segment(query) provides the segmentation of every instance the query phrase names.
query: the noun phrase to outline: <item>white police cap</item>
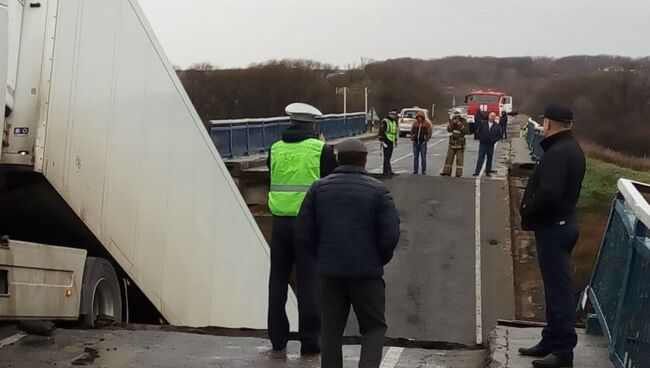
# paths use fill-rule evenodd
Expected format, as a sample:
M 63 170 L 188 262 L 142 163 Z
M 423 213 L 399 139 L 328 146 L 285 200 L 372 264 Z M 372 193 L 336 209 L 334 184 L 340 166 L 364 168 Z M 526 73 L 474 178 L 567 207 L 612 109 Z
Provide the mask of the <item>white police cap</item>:
M 305 103 L 293 103 L 286 106 L 285 111 L 291 118 L 292 122 L 305 122 L 310 123 L 315 122 L 316 116 L 322 116 L 322 112 L 313 106 Z

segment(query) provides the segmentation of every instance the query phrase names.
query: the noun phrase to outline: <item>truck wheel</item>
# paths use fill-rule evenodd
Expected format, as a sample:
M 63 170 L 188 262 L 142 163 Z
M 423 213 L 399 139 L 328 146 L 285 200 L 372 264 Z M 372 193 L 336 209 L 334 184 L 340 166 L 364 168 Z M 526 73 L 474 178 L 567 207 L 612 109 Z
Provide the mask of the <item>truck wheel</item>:
M 122 316 L 122 303 L 120 287 L 116 273 L 112 265 L 106 259 L 93 257 L 87 257 L 85 264 L 81 298 L 79 325 L 83 328 L 95 328 L 109 325 L 115 322 L 121 322 Z

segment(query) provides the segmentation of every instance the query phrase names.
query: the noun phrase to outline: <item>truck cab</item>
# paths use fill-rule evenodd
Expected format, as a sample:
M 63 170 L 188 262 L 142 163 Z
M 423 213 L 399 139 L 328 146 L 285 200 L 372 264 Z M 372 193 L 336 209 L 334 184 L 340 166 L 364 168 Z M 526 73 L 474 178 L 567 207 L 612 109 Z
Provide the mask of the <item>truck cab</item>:
M 470 132 L 475 132 L 475 116 L 479 110 L 484 115 L 486 119 L 489 114 L 494 112 L 498 116 L 500 116 L 502 112 L 511 113 L 513 110 L 513 101 L 512 96 L 509 96 L 502 92 L 490 89 L 486 90 L 472 90 L 469 94 L 465 96 L 465 101 L 467 108 L 466 118 L 470 126 Z

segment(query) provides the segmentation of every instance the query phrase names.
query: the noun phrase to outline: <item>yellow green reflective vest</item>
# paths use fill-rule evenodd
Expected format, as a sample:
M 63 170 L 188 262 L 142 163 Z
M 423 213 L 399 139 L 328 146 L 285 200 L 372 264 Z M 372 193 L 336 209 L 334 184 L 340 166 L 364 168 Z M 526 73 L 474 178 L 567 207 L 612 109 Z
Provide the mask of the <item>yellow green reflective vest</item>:
M 385 135 L 388 140 L 395 143 L 396 139 L 397 128 L 397 124 L 396 122 L 391 120 L 392 119 L 383 119 L 386 123 L 386 128 Z
M 320 158 L 325 143 L 317 139 L 310 138 L 300 142 L 290 143 L 279 141 L 271 146 L 271 162 L 270 175 L 271 181 L 268 204 L 272 215 L 294 217 L 298 215 L 301 206 L 306 194 L 312 183 L 320 178 Z

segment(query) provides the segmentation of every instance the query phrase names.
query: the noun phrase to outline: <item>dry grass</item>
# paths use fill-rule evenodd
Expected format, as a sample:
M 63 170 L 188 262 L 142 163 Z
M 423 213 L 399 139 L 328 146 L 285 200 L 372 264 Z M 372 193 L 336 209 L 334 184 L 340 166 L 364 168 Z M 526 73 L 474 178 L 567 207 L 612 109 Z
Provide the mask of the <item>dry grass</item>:
M 634 170 L 639 171 L 650 171 L 650 157 L 639 157 L 627 155 L 617 151 L 615 151 L 600 145 L 586 140 L 581 140 L 580 144 L 585 153 L 588 157 Z

